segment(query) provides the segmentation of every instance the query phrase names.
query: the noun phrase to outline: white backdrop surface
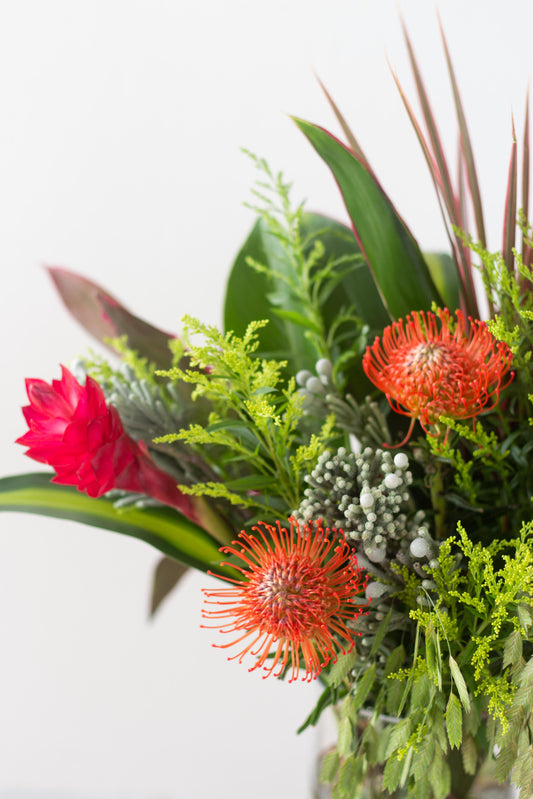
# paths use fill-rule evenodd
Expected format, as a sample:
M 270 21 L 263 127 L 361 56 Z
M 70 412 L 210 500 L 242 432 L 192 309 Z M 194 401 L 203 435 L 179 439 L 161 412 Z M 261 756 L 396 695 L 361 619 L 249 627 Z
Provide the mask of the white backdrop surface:
M 238 147 L 250 148 L 294 182 L 294 199 L 308 198 L 308 208 L 346 218 L 332 179 L 288 117 L 293 114 L 338 130 L 312 71 L 322 78 L 342 108 L 389 193 L 425 249 L 446 248 L 446 239 L 429 178 L 387 66 L 386 56 L 413 95 L 396 2 L 389 0 L 271 0 L 267 3 L 233 0 L 93 0 L 89 3 L 70 0 L 0 1 L 0 236 L 2 364 L 0 474 L 17 473 L 33 469 L 13 440 L 25 430 L 19 407 L 25 403 L 23 377 L 57 378 L 59 365 L 94 345 L 63 309 L 42 268 L 43 263 L 70 267 L 103 284 L 133 311 L 165 329 L 176 330 L 185 312 L 219 323 L 225 279 L 232 260 L 254 220 L 242 204 L 256 175 Z M 215 634 L 199 629 L 202 575 L 190 574 L 152 622 L 147 621 L 151 575 L 159 554 L 139 542 L 65 522 L 5 513 L 0 519 L 0 799 L 307 799 L 316 732 L 294 735 L 316 698 L 318 687 L 263 681 L 209 646 Z M 526 84 L 531 74 L 532 0 L 444 0 L 439 8 L 468 111 L 493 249 L 499 246 L 513 112 L 521 131 Z M 455 124 L 434 6 L 426 0 L 404 0 L 399 5 L 412 36 L 451 156 L 456 148 Z

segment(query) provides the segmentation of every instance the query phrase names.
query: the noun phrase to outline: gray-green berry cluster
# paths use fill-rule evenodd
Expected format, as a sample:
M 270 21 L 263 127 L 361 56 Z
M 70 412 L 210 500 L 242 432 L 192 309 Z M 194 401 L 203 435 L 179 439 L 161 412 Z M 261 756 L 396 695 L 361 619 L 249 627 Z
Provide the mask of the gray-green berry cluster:
M 302 522 L 321 518 L 325 525 L 342 529 L 347 539 L 354 542 L 359 565 L 370 574 L 365 601 L 371 600 L 367 612 L 358 619 L 354 626 L 361 635 L 359 641 L 364 654 L 372 645 L 377 631 L 384 618 L 388 616 L 388 631 L 405 628 L 409 621 L 407 615 L 394 608 L 394 595 L 404 588 L 405 568 L 416 574 L 426 592 L 430 592 L 434 586 L 428 575 L 429 570 L 437 565 L 438 544 L 432 538 L 422 510 L 409 515 L 409 489 L 412 479 L 407 456 L 402 451 L 393 455 L 390 451 L 368 447 L 358 454 L 341 448 L 334 454 L 327 451 L 321 455 L 315 468 L 305 479 L 308 485 L 304 492 L 305 497 L 294 515 Z M 426 594 L 419 597 L 422 603 Z
M 415 537 L 422 520 L 418 513 L 414 520 L 409 520 L 405 511 L 409 498 L 408 487 L 413 481 L 407 456 L 403 453 L 392 455 L 389 451 L 367 447 L 359 454 L 347 451 L 343 446 L 334 454 L 327 451 L 321 455 L 315 468 L 305 479 L 308 486 L 304 492 L 304 499 L 295 513 L 300 521 L 322 518 L 325 525 L 342 528 L 347 538 L 359 544 L 358 548 L 374 563 L 380 563 L 397 551 L 405 540 L 405 549 Z

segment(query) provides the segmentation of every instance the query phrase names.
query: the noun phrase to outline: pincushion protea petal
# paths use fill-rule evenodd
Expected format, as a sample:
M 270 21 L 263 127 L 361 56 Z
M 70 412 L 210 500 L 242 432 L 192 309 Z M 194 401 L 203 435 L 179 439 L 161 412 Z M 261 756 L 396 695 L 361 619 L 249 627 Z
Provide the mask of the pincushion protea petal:
M 220 550 L 238 559 L 243 565 L 230 564 L 241 573 L 242 579 L 221 578 L 233 584 L 231 588 L 205 589 L 206 605 L 219 607 L 203 609 L 203 617 L 216 622 L 216 628 L 225 634 L 237 633 L 228 643 L 213 645 L 220 647 L 239 646 L 239 651 L 230 658 L 242 662 L 247 654 L 258 658 L 249 671 L 263 667 L 266 676 L 278 676 L 288 668 L 290 672 L 289 682 L 297 679 L 304 663 L 304 680 L 310 681 L 318 676 L 324 666 L 337 659 L 337 651 L 344 653 L 353 649 L 356 634 L 349 625 L 361 615 L 363 608 L 352 600 L 364 591 L 367 580 L 358 567 L 355 555 L 346 541 L 342 530 L 323 528 L 321 522 L 310 522 L 303 527 L 291 516 L 289 530 L 278 521 L 275 526 L 260 522 L 252 528 L 256 535 L 242 531 L 232 545 Z
M 425 429 L 437 423 L 441 415 L 459 419 L 471 418 L 497 405 L 500 391 L 512 380 L 512 353 L 506 344 L 494 338 L 485 322 L 471 319 L 468 325 L 462 311 L 456 311 L 456 320 L 452 319 L 448 309 L 440 309 L 436 312 L 416 311 L 388 326 L 367 349 L 363 358 L 363 367 L 369 379 L 385 394 L 394 411 L 418 420 Z

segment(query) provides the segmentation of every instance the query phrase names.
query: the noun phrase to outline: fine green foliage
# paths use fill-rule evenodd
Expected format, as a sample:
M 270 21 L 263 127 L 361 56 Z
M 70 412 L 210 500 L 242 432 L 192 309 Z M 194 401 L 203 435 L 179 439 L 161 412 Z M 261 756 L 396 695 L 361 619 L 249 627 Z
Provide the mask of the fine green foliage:
M 330 782 L 339 781 L 344 758 L 355 757 L 383 765 L 383 786 L 389 793 L 401 788 L 425 797 L 446 797 L 457 780 L 468 782 L 468 777 L 476 772 L 479 751 L 489 758 L 491 740 L 502 748 L 496 762 L 496 774 L 503 779 L 511 773 L 519 750 L 523 753 L 515 769 L 519 777 L 531 763 L 530 712 L 533 702 L 533 659 L 526 663 L 523 656 L 528 634 L 520 619 L 519 610 L 527 598 L 533 598 L 533 523 L 526 523 L 517 539 L 495 541 L 489 546 L 473 542 L 462 526 L 458 524 L 457 536 L 448 538 L 441 544 L 437 565 L 428 571 L 433 585 L 426 608 L 411 609 L 410 615 L 418 630 L 412 660 L 407 659 L 403 646 L 390 655 L 380 682 L 375 681 L 380 670 L 379 656 L 358 675 L 340 707 L 340 722 L 343 730 L 342 747 L 337 750 L 337 759 L 330 757 L 327 777 Z M 493 718 L 492 737 L 487 741 L 479 716 L 484 712 Z M 373 712 L 368 719 L 357 715 L 371 696 Z M 457 751 L 456 771 L 450 771 L 450 752 Z M 393 711 L 395 718 L 380 714 Z M 338 674 L 344 676 L 346 663 Z
M 303 469 L 307 471 L 319 454 L 338 434 L 334 431 L 333 418 L 327 419 L 323 426 L 304 443 L 301 434 L 303 419 L 303 397 L 296 387 L 294 379 L 285 382 L 282 372 L 285 362 L 255 356 L 259 343 L 259 331 L 268 323 L 264 321 L 251 322 L 242 338 L 230 332 L 226 334 L 186 316 L 184 323 L 187 337 L 203 336 L 202 344 L 191 344 L 188 354 L 191 367 L 185 370 L 178 366 L 158 374 L 172 381 L 181 381 L 194 386 L 193 397 L 207 399 L 213 408 L 206 425 L 195 424 L 156 439 L 156 443 L 184 442 L 210 464 L 217 479 L 180 487 L 185 493 L 222 499 L 233 505 L 251 509 L 262 517 L 284 518 L 299 504 L 302 493 Z

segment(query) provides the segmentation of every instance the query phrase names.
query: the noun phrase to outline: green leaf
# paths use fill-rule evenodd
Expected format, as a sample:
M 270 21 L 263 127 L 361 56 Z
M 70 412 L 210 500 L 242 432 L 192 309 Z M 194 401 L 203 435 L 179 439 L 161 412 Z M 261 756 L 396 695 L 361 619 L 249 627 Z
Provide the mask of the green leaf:
M 319 327 L 310 319 L 297 311 L 286 310 L 275 308 L 271 310 L 278 318 L 286 320 L 293 323 L 298 326 L 308 329 L 320 335 L 321 331 Z
M 401 681 L 396 679 L 388 680 L 387 691 L 386 710 L 388 714 L 395 716 L 398 715 L 399 710 L 405 690 L 405 681 Z
M 411 717 L 408 717 L 398 723 L 393 728 L 390 736 L 386 753 L 386 757 L 389 757 L 398 750 L 404 747 L 407 743 L 413 731 L 413 721 Z
M 429 773 L 429 781 L 433 790 L 434 795 L 434 799 L 446 799 L 451 789 L 451 774 L 449 765 L 443 756 L 439 747 L 436 747 L 435 756 L 430 766 Z
M 425 734 L 417 748 L 413 758 L 412 771 L 415 781 L 417 782 L 427 777 L 428 770 L 433 758 L 435 747 L 435 743 L 434 738 L 429 734 Z
M 533 623 L 533 619 L 530 612 L 530 606 L 523 604 L 519 604 L 517 607 L 517 613 L 520 624 L 524 630 L 525 633 L 527 634 L 532 623 Z
M 452 692 L 449 698 L 446 709 L 446 727 L 449 741 L 452 748 L 457 748 L 461 745 L 462 737 L 462 714 L 461 703 L 457 696 Z
M 351 754 L 353 739 L 353 729 L 351 720 L 349 718 L 345 718 L 339 723 L 338 738 L 338 742 L 337 746 L 339 754 L 343 757 L 347 757 Z
M 355 649 L 352 649 L 352 651 L 340 656 L 335 664 L 331 668 L 327 677 L 328 684 L 333 688 L 338 687 L 353 668 L 357 659 Z
M 526 785 L 529 788 L 533 780 L 533 746 L 530 745 L 522 751 L 519 750 L 519 754 L 513 769 L 512 774 L 513 782 L 521 789 L 525 789 Z M 524 795 L 528 797 L 532 797 L 530 792 Z
M 323 783 L 332 783 L 339 769 L 340 763 L 340 757 L 337 751 L 330 751 L 325 754 L 322 762 L 319 779 Z
M 392 651 L 388 657 L 385 665 L 383 674 L 386 676 L 395 672 L 401 667 L 405 659 L 406 654 L 404 646 L 401 644 Z M 394 682 L 399 682 L 395 680 Z
M 270 323 L 260 331 L 260 342 L 259 353 L 264 357 L 274 357 L 288 361 L 291 371 L 313 367 L 317 357 L 315 349 L 302 328 L 286 320 L 275 317 L 269 297 L 276 293 L 284 310 L 293 311 L 303 314 L 302 304 L 292 296 L 289 287 L 283 279 L 291 276 L 292 268 L 282 244 L 269 230 L 266 222 L 260 218 L 256 223 L 234 262 L 227 284 L 224 313 L 224 326 L 226 331 L 234 331 L 236 335 L 243 336 L 250 321 L 267 319 Z M 265 266 L 272 271 L 272 277 L 254 269 L 248 264 L 250 259 Z
M 510 774 L 515 764 L 518 752 L 518 746 L 517 739 L 513 736 L 507 735 L 502 745 L 499 755 L 497 756 L 496 763 L 494 770 L 494 775 L 498 781 L 504 781 Z
M 442 666 L 439 639 L 431 620 L 425 631 L 425 637 L 426 659 L 429 675 L 440 690 L 442 687 Z
M 456 686 L 462 704 L 466 712 L 468 712 L 470 708 L 470 699 L 465 681 L 460 669 L 455 659 L 450 654 L 449 659 L 449 664 L 452 678 Z
M 443 302 L 432 280 L 427 265 L 415 240 L 395 210 L 388 197 L 363 163 L 343 145 L 325 130 L 300 119 L 294 119 L 297 125 L 330 168 L 338 184 L 362 251 L 369 265 L 385 305 L 392 317 L 401 317 L 414 310 L 430 310 L 433 301 L 442 306 Z
M 233 264 L 226 288 L 224 315 L 225 331 L 233 330 L 237 335 L 243 335 L 249 322 L 260 319 L 269 319 L 269 324 L 259 332 L 260 354 L 264 357 L 274 357 L 288 361 L 290 371 L 294 373 L 301 369 L 314 369 L 318 354 L 306 334 L 306 329 L 316 330 L 314 323 L 307 318 L 305 306 L 294 296 L 286 282 L 292 274 L 293 268 L 279 239 L 270 232 L 266 221 L 258 219 Z M 336 319 L 340 308 L 353 306 L 358 317 L 376 331 L 389 324 L 390 319 L 375 285 L 368 267 L 360 258 L 360 251 L 352 231 L 344 225 L 319 214 L 302 213 L 300 230 L 302 239 L 307 241 L 317 236 L 326 251 L 315 267 L 319 269 L 329 262 L 341 258 L 353 258 L 354 262 L 350 268 L 345 267 L 342 277 L 324 300 L 321 311 L 328 331 Z M 257 271 L 250 265 L 250 261 L 265 265 L 269 274 Z
M 250 475 L 232 480 L 225 481 L 225 486 L 231 491 L 247 491 L 249 490 L 262 491 L 266 489 L 272 489 L 278 485 L 276 479 L 268 476 L 258 475 Z
M 187 567 L 173 558 L 164 555 L 158 563 L 155 569 L 153 578 L 150 616 L 154 615 L 163 601 L 172 591 L 187 571 Z
M 391 794 L 399 785 L 402 777 L 403 769 L 403 763 L 394 756 L 387 761 L 384 771 L 383 780 L 383 788 L 386 788 Z
M 445 253 L 424 253 L 424 257 L 433 281 L 446 307 L 452 311 L 460 307 L 460 283 L 456 266 L 451 256 Z
M 353 700 L 354 706 L 354 710 L 357 710 L 362 707 L 374 683 L 376 675 L 376 669 L 375 664 L 372 664 L 368 670 L 364 674 L 362 678 L 358 681 Z
M 505 643 L 503 659 L 503 669 L 510 665 L 514 665 L 518 662 L 522 655 L 522 636 L 518 630 L 514 630 L 508 637 Z
M 376 632 L 374 640 L 368 657 L 373 657 L 377 652 L 385 636 L 388 629 L 389 624 L 392 617 L 393 610 L 392 605 L 384 618 L 381 622 L 379 627 Z
M 137 538 L 155 547 L 165 554 L 185 564 L 203 571 L 214 568 L 218 573 L 234 576 L 233 570 L 219 566 L 221 558 L 217 542 L 206 532 L 174 509 L 168 508 L 130 508 L 117 510 L 111 501 L 105 498 L 93 499 L 71 487 L 51 483 L 52 474 L 32 473 L 0 479 L 0 511 L 26 512 L 70 520 Z
M 475 742 L 472 736 L 468 735 L 463 740 L 461 748 L 461 752 L 463 765 L 466 774 L 473 775 L 477 773 L 477 750 Z
M 373 331 L 380 331 L 390 323 L 391 319 L 378 290 L 367 262 L 362 258 L 360 249 L 353 232 L 349 227 L 325 216 L 313 213 L 305 213 L 302 217 L 302 234 L 308 237 L 317 237 L 325 247 L 325 254 L 321 264 L 331 260 L 349 256 L 355 262 L 348 268 L 334 290 L 329 296 L 324 306 L 324 317 L 329 328 L 335 320 L 340 308 L 353 306 L 358 317 Z
M 360 760 L 354 756 L 347 758 L 347 759 L 342 766 L 339 773 L 338 787 L 340 794 L 348 797 L 352 797 L 356 788 L 362 777 L 361 773 Z

